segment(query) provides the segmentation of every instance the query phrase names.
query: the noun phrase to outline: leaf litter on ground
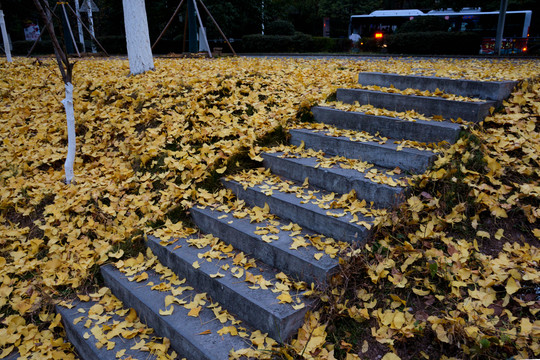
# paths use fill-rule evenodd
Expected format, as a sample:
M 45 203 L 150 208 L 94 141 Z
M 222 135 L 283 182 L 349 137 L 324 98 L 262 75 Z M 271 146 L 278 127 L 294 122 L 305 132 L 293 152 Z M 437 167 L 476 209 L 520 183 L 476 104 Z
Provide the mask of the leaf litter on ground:
M 108 262 L 128 261 L 141 234 L 151 233 L 164 239 L 188 235 L 190 231 L 176 216 L 179 205 L 182 211 L 199 202 L 218 204 L 225 190 L 206 191 L 201 185 L 216 171 L 220 175 L 230 158 L 247 148 L 256 159 L 255 141 L 279 126 L 294 126 L 299 109 L 323 102 L 339 87 L 354 87 L 358 71 L 378 71 L 494 81 L 508 79 L 519 80 L 537 76 L 540 72 L 538 60 L 425 59 L 412 62 L 405 59 L 363 60 L 232 59 L 210 59 L 156 60 L 156 71 L 130 78 L 127 60 L 82 59 L 75 65 L 74 77 L 78 151 L 75 165 L 76 183 L 67 187 L 62 180 L 67 138 L 61 101 L 63 89 L 55 64 L 49 60 L 16 59 L 12 64 L 0 60 L 0 139 L 3 145 L 0 154 L 0 266 L 2 281 L 0 286 L 1 358 L 15 351 L 24 359 L 36 354 L 43 358 L 67 358 L 75 356 L 60 326 L 48 328 L 57 321 L 51 305 L 82 293 L 97 291 L 101 286 L 95 276 L 97 267 Z M 504 353 L 526 356 L 538 355 L 537 299 L 533 296 L 538 286 L 538 246 L 526 244 L 539 238 L 538 219 L 538 81 L 523 83 L 507 102 L 503 111 L 487 119 L 483 128 L 472 128 L 473 138 L 463 139 L 438 160 L 434 169 L 416 180 L 418 195 L 404 205 L 410 221 L 404 223 L 403 239 L 386 236 L 350 254 L 355 260 L 360 253 L 371 292 L 378 286 L 394 286 L 401 300 L 408 288 L 424 302 L 440 305 L 426 317 L 415 313 L 416 325 L 410 328 L 412 310 L 393 300 L 381 300 L 374 291 L 371 300 L 344 303 L 339 278 L 329 294 L 320 297 L 334 307 L 327 313 L 372 321 L 365 342 L 351 347 L 333 343 L 327 335 L 327 326 L 336 326 L 323 316 L 312 314 L 289 349 L 306 357 L 356 356 L 353 351 L 376 348 L 372 339 L 405 357 L 399 345 L 410 339 L 432 338 L 453 348 L 455 354 Z M 443 201 L 453 185 L 466 189 L 460 202 Z M 391 227 L 394 213 L 387 214 L 380 233 Z M 251 342 L 259 348 L 266 346 L 264 339 L 253 335 Z M 490 244 L 499 244 L 497 254 L 485 254 Z M 424 249 L 436 237 L 439 245 Z M 449 166 L 458 159 L 464 166 Z

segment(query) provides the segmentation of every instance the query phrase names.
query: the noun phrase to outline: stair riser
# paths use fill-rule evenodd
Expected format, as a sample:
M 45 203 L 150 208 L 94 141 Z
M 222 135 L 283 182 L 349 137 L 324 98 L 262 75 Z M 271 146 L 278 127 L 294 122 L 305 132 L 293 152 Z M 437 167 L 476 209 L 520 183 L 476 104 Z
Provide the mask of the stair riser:
M 337 94 L 337 100 L 347 103 L 359 102 L 361 104 L 367 104 L 393 111 L 400 112 L 410 110 L 414 110 L 422 114 L 429 116 L 441 116 L 445 119 L 456 119 L 460 118 L 466 121 L 473 122 L 481 122 L 489 113 L 489 109 L 496 106 L 496 102 L 492 101 L 480 102 L 463 102 L 434 97 L 428 97 L 388 93 L 358 89 L 338 89 Z
M 334 109 L 321 107 L 314 107 L 312 110 L 315 121 L 335 126 L 339 128 L 360 131 L 365 131 L 372 134 L 378 133 L 382 136 L 398 139 L 406 139 L 429 143 L 437 143 L 443 141 L 454 143 L 459 136 L 461 126 L 457 124 L 446 122 L 439 122 L 418 120 L 414 122 L 391 117 L 368 115 L 362 113 L 342 111 Z
M 338 266 L 336 261 L 333 265 L 324 267 L 320 263 L 313 259 L 309 262 L 297 256 L 300 250 L 292 250 L 288 249 L 289 245 L 281 246 L 276 245 L 272 246 L 256 237 L 251 235 L 249 231 L 236 218 L 233 224 L 226 224 L 208 215 L 208 210 L 200 210 L 193 207 L 191 214 L 195 223 L 203 232 L 210 233 L 231 244 L 237 249 L 249 254 L 262 261 L 268 265 L 276 268 L 300 280 L 310 283 L 324 283 L 330 274 L 336 271 Z M 282 234 L 277 234 L 280 236 L 286 236 Z
M 359 73 L 358 82 L 365 86 L 374 85 L 382 87 L 388 87 L 393 86 L 398 89 L 403 90 L 410 88 L 426 90 L 433 92 L 438 89 L 447 93 L 463 96 L 483 99 L 500 101 L 506 99 L 518 83 L 514 81 L 488 82 L 458 79 L 453 79 L 436 77 L 408 76 L 394 74 L 378 73 Z
M 358 198 L 364 199 L 369 202 L 373 202 L 377 206 L 382 207 L 396 205 L 402 196 L 403 189 L 399 187 L 392 187 L 385 185 L 374 183 L 368 179 L 357 177 L 355 178 L 342 175 L 324 168 L 316 168 L 301 164 L 297 161 L 293 162 L 270 154 L 263 154 L 264 162 L 264 166 L 271 169 L 272 173 L 300 182 L 303 182 L 307 177 L 310 185 L 330 191 L 342 194 L 348 193 L 352 190 L 356 191 Z
M 370 143 L 358 142 L 354 142 L 344 138 L 339 138 L 327 136 L 320 134 L 314 134 L 310 132 L 303 132 L 292 130 L 290 132 L 291 137 L 290 141 L 292 145 L 300 146 L 303 140 L 306 147 L 317 150 L 321 150 L 328 154 L 333 155 L 344 156 L 353 159 L 359 159 L 380 166 L 388 168 L 393 168 L 398 167 L 402 170 L 410 172 L 421 172 L 425 170 L 435 158 L 435 155 L 422 154 L 415 151 L 410 152 L 405 148 L 400 151 Z
M 198 259 L 196 255 L 191 254 L 181 257 L 173 251 L 159 244 L 159 239 L 149 236 L 147 244 L 163 265 L 167 266 L 181 278 L 186 278 L 188 283 L 194 284 L 199 292 L 206 292 L 213 300 L 218 302 L 232 313 L 252 326 L 268 334 L 278 341 L 284 341 L 293 335 L 302 324 L 307 307 L 300 311 L 293 311 L 289 305 L 284 305 L 279 308 L 283 311 L 270 310 L 266 307 L 270 304 L 277 304 L 276 295 L 269 290 L 260 291 L 249 289 L 248 283 L 243 283 L 243 279 L 219 278 L 212 278 L 206 273 L 191 266 L 195 261 L 204 264 L 205 260 Z M 183 245 L 185 250 L 189 245 Z
M 319 209 L 312 211 L 308 207 L 314 208 L 318 205 L 310 204 L 306 204 L 308 208 L 303 208 L 280 198 L 278 193 L 273 196 L 269 196 L 249 188 L 245 190 L 239 183 L 226 181 L 225 186 L 229 188 L 241 199 L 242 199 L 251 206 L 255 206 L 264 207 L 267 202 L 271 213 L 275 214 L 280 217 L 289 220 L 313 231 L 335 239 L 340 241 L 351 242 L 359 242 L 365 240 L 369 233 L 367 229 L 361 226 L 358 226 L 321 213 Z

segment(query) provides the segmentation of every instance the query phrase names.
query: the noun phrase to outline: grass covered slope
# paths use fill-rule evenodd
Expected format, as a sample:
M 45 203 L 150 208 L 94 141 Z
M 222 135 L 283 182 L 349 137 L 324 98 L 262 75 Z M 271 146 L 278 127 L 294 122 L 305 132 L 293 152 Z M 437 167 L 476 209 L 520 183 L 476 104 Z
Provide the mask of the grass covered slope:
M 338 87 L 354 86 L 359 71 L 382 71 L 493 80 L 531 77 L 540 74 L 540 64 L 534 61 L 422 60 L 325 61 L 247 59 L 157 60 L 156 71 L 130 78 L 127 60 L 80 60 L 74 70 L 77 153 L 74 185 L 63 184 L 63 164 L 68 145 L 62 101 L 63 86 L 54 61 L 18 59 L 13 63 L 0 62 L 0 277 L 0 358 L 16 349 L 23 356 L 64 358 L 73 354 L 51 305 L 78 292 L 99 292 L 98 265 L 137 253 L 144 234 L 181 235 L 190 231 L 179 219 L 187 219 L 186 210 L 194 202 L 219 196 L 200 187 L 235 168 L 238 152 L 255 156 L 254 142 L 279 126 L 286 127 L 296 122 L 299 109 L 324 100 Z M 402 348 L 411 340 L 433 332 L 440 342 L 459 355 L 458 340 L 471 348 L 485 337 L 498 349 L 511 346 L 509 353 L 532 348 L 533 320 L 535 304 L 528 299 L 539 278 L 529 278 L 527 256 L 538 256 L 537 249 L 516 243 L 502 253 L 507 264 L 494 279 L 481 288 L 475 276 L 489 276 L 483 268 L 473 268 L 467 278 L 449 278 L 450 260 L 465 268 L 494 263 L 487 256 L 502 256 L 483 252 L 489 234 L 491 243 L 500 244 L 517 239 L 533 240 L 539 236 L 533 225 L 538 215 L 538 83 L 526 85 L 506 107 L 507 115 L 498 114 L 460 143 L 437 166 L 436 170 L 417 180 L 415 194 L 402 211 L 411 221 L 402 221 L 395 230 L 390 216 L 374 244 L 349 261 L 352 282 L 336 282 L 337 295 L 327 296 L 330 318 L 337 340 L 327 337 L 312 349 L 322 348 L 326 341 L 338 344 L 333 353 L 345 356 L 340 340 L 351 343 L 349 354 L 363 350 L 363 345 L 348 340 L 339 321 L 351 321 L 355 329 L 373 327 L 376 334 L 365 339 L 372 350 L 375 346 Z M 467 306 L 476 306 L 485 292 L 491 296 L 482 306 L 500 306 L 512 312 L 508 319 L 474 310 L 486 317 L 467 318 L 478 330 L 455 326 L 457 336 L 450 330 L 453 323 L 441 314 L 428 312 L 421 331 L 414 328 L 393 333 L 391 322 L 381 327 L 375 309 L 400 311 L 408 321 L 417 314 L 384 302 L 392 293 L 414 308 L 407 296 L 433 299 L 434 308 L 466 312 L 456 306 L 470 297 Z M 484 322 L 500 330 L 493 316 L 508 322 L 510 340 L 505 345 L 496 343 Z M 293 345 L 308 355 L 300 337 Z M 377 304 L 362 311 L 363 302 L 377 300 Z M 434 328 L 429 316 L 445 319 Z M 448 281 L 462 281 L 455 291 Z M 424 248 L 424 243 L 433 243 L 431 252 Z M 362 285 L 367 295 L 357 295 Z M 525 315 L 514 313 L 518 305 Z M 406 256 L 407 250 L 422 255 Z M 512 292 L 505 303 L 508 285 Z M 477 238 L 478 251 L 471 239 Z M 312 319 L 305 326 L 318 323 Z

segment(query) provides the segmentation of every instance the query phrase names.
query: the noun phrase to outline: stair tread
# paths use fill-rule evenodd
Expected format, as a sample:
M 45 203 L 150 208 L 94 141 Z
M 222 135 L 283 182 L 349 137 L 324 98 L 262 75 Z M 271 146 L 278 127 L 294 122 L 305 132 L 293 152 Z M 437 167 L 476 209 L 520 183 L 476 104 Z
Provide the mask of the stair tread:
M 286 275 L 262 262 L 249 257 L 211 235 L 201 236 L 193 236 L 186 238 L 177 238 L 163 241 L 153 236 L 148 236 L 147 244 L 162 263 L 172 269 L 178 276 L 186 278 L 189 282 L 196 283 L 198 290 L 206 292 L 215 300 L 219 302 L 240 318 L 276 338 L 285 340 L 300 326 L 305 313 L 309 308 L 312 301 L 303 297 L 301 290 L 295 290 L 293 283 Z M 286 304 L 280 300 L 282 296 L 287 297 L 288 293 L 290 298 Z
M 128 357 L 150 359 L 156 359 L 159 355 L 150 353 L 150 348 L 141 346 L 148 340 L 147 334 L 153 334 L 153 329 L 142 325 L 138 318 L 132 319 L 128 317 L 130 309 L 122 307 L 120 301 L 110 310 L 111 304 L 108 300 L 107 309 L 103 310 L 103 305 L 98 301 L 81 301 L 77 300 L 70 303 L 56 306 L 57 312 L 61 315 L 68 337 L 72 343 L 76 344 L 79 355 L 82 359 L 118 359 L 117 354 Z M 101 334 L 105 335 L 101 339 L 95 338 Z M 163 341 L 158 345 L 163 346 Z
M 156 273 L 155 269 L 149 268 L 144 268 L 134 274 L 146 274 L 141 281 L 129 281 L 128 276 L 110 264 L 101 267 L 106 284 L 116 293 L 126 306 L 134 308 L 141 319 L 154 328 L 158 334 L 166 335 L 170 339 L 172 347 L 181 355 L 189 358 L 204 359 L 228 359 L 229 350 L 249 347 L 249 343 L 245 338 L 238 336 L 233 336 L 229 333 L 218 333 L 227 326 L 235 326 L 238 332 L 243 331 L 249 334 L 251 330 L 244 324 L 239 326 L 233 317 L 219 309 L 219 304 L 213 303 L 205 294 L 195 291 L 192 286 L 171 276 Z M 185 306 L 174 302 L 167 307 L 165 302 L 168 296 L 173 296 L 181 302 L 185 301 Z M 197 316 L 189 316 L 190 310 L 186 306 L 197 309 L 201 306 Z M 171 315 L 161 315 L 160 311 L 170 311 L 172 307 Z M 218 315 L 227 322 L 216 321 Z
M 370 72 L 361 72 L 357 81 L 363 85 L 389 86 L 391 85 L 398 89 L 416 88 L 433 91 L 437 89 L 454 94 L 464 96 L 477 97 L 490 100 L 502 100 L 510 95 L 513 88 L 517 85 L 517 81 L 483 81 L 464 79 L 454 79 L 445 77 L 441 77 L 420 75 L 406 75 L 390 73 Z
M 359 132 L 350 132 L 350 136 L 346 131 L 337 131 L 337 135 L 332 129 L 314 129 L 304 128 L 300 129 L 296 128 L 297 129 L 290 129 L 290 132 L 297 133 L 307 133 L 316 134 L 333 138 L 354 143 L 364 144 L 376 147 L 384 148 L 389 150 L 400 151 L 429 156 L 432 156 L 435 152 L 429 149 L 425 149 L 421 150 L 416 148 L 402 145 L 407 143 L 400 140 L 369 135 L 362 134 Z M 372 136 L 372 140 L 368 139 Z
M 456 119 L 460 118 L 465 121 L 474 122 L 481 122 L 483 118 L 489 114 L 489 109 L 496 106 L 496 101 L 488 100 L 474 102 L 453 100 L 437 97 L 433 97 L 413 95 L 407 95 L 396 93 L 390 93 L 379 91 L 360 89 L 337 89 L 337 100 L 349 103 L 358 102 L 362 104 L 366 103 L 378 107 L 384 107 L 387 109 L 397 111 L 414 110 L 427 116 L 441 116 L 445 119 Z
M 249 217 L 239 218 L 234 217 L 235 211 L 224 205 L 215 208 L 196 206 L 191 209 L 192 216 L 199 227 L 203 229 L 211 228 L 216 232 L 220 231 L 231 236 L 226 237 L 220 236 L 224 241 L 247 253 L 252 254 L 266 263 L 279 269 L 289 274 L 295 275 L 301 280 L 318 283 L 324 282 L 329 274 L 335 271 L 338 265 L 337 253 L 345 246 L 340 246 L 330 239 L 302 228 L 296 224 L 276 218 L 253 222 Z M 204 217 L 222 225 L 220 229 L 207 225 L 201 217 Z M 269 234 L 261 234 L 267 230 Z
M 390 168 L 398 167 L 402 170 L 408 172 L 423 172 L 435 158 L 437 149 L 429 150 L 421 150 L 414 148 L 408 147 L 410 142 L 404 142 L 397 144 L 386 139 L 381 139 L 377 141 L 373 141 L 358 132 L 350 132 L 353 136 L 344 136 L 347 132 L 324 129 L 290 129 L 291 144 L 298 146 L 304 144 L 306 148 L 311 148 L 317 150 L 321 150 L 328 154 L 332 155 L 345 156 L 369 162 L 383 167 Z M 358 137 L 358 141 L 351 140 L 354 136 Z
M 347 110 L 331 107 L 333 104 L 325 104 L 329 106 L 317 106 L 312 108 L 315 121 L 335 126 L 340 128 L 371 133 L 375 132 L 387 137 L 397 139 L 405 139 L 414 140 L 422 142 L 436 142 L 446 141 L 452 143 L 456 141 L 462 128 L 462 125 L 446 121 L 424 120 L 410 117 L 405 114 L 399 117 L 394 117 L 370 114 L 364 112 L 352 110 Z
M 376 216 L 384 214 L 386 210 L 372 208 L 364 201 L 357 199 L 354 194 L 342 195 L 308 187 L 310 186 L 287 180 L 275 175 L 267 176 L 254 181 L 249 178 L 251 173 L 243 174 L 247 178 L 242 179 L 238 176 L 234 178 L 227 178 L 223 180 L 225 186 L 231 188 L 241 198 L 253 195 L 247 202 L 257 206 L 263 206 L 267 202 L 271 212 L 283 218 L 290 219 L 309 229 L 343 241 L 351 241 L 362 240 L 367 235 Z M 320 220 L 327 218 L 332 224 L 341 224 L 342 229 L 329 228 L 324 224 L 313 221 L 315 217 Z M 299 219 L 290 218 L 292 214 L 286 212 L 292 209 L 303 212 Z M 279 203 L 287 206 L 288 210 L 281 211 Z M 340 197 L 343 197 L 341 209 L 339 203 Z M 303 224 L 297 220 L 308 222 L 310 224 Z M 343 230 L 343 234 L 339 231 L 334 234 L 334 230 Z M 301 218 L 308 215 L 311 217 L 303 219 Z
M 366 93 L 381 96 L 395 97 L 416 98 L 427 100 L 431 100 L 435 102 L 451 103 L 456 104 L 489 104 L 496 102 L 492 100 L 478 99 L 462 99 L 458 100 L 444 97 L 440 96 L 429 96 L 414 94 L 405 94 L 398 92 L 388 92 L 381 90 L 376 90 L 361 88 L 349 88 L 347 89 L 338 89 L 340 90 L 344 90 L 362 93 Z
M 299 157 L 289 153 L 280 151 L 274 152 L 266 152 L 260 155 L 264 158 L 276 158 L 297 164 L 335 173 L 348 178 L 368 181 L 373 183 L 390 189 L 394 189 L 398 192 L 408 185 L 407 180 L 411 176 L 403 176 L 394 172 L 396 171 L 402 172 L 398 167 L 391 169 L 365 162 L 361 162 L 366 165 L 360 164 L 349 165 L 344 157 L 333 157 L 325 155 L 321 157 L 311 156 L 303 156 Z

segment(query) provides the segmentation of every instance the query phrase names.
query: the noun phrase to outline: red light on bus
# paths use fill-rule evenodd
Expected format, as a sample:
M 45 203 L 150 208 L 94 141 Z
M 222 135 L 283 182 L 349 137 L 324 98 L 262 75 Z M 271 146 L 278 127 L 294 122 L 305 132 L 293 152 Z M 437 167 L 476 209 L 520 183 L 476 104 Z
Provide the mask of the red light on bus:
M 527 47 L 523 47 L 522 50 L 522 52 L 527 52 Z
M 383 37 L 383 33 L 378 32 L 376 33 L 375 34 L 375 38 L 378 39 L 382 39 Z

